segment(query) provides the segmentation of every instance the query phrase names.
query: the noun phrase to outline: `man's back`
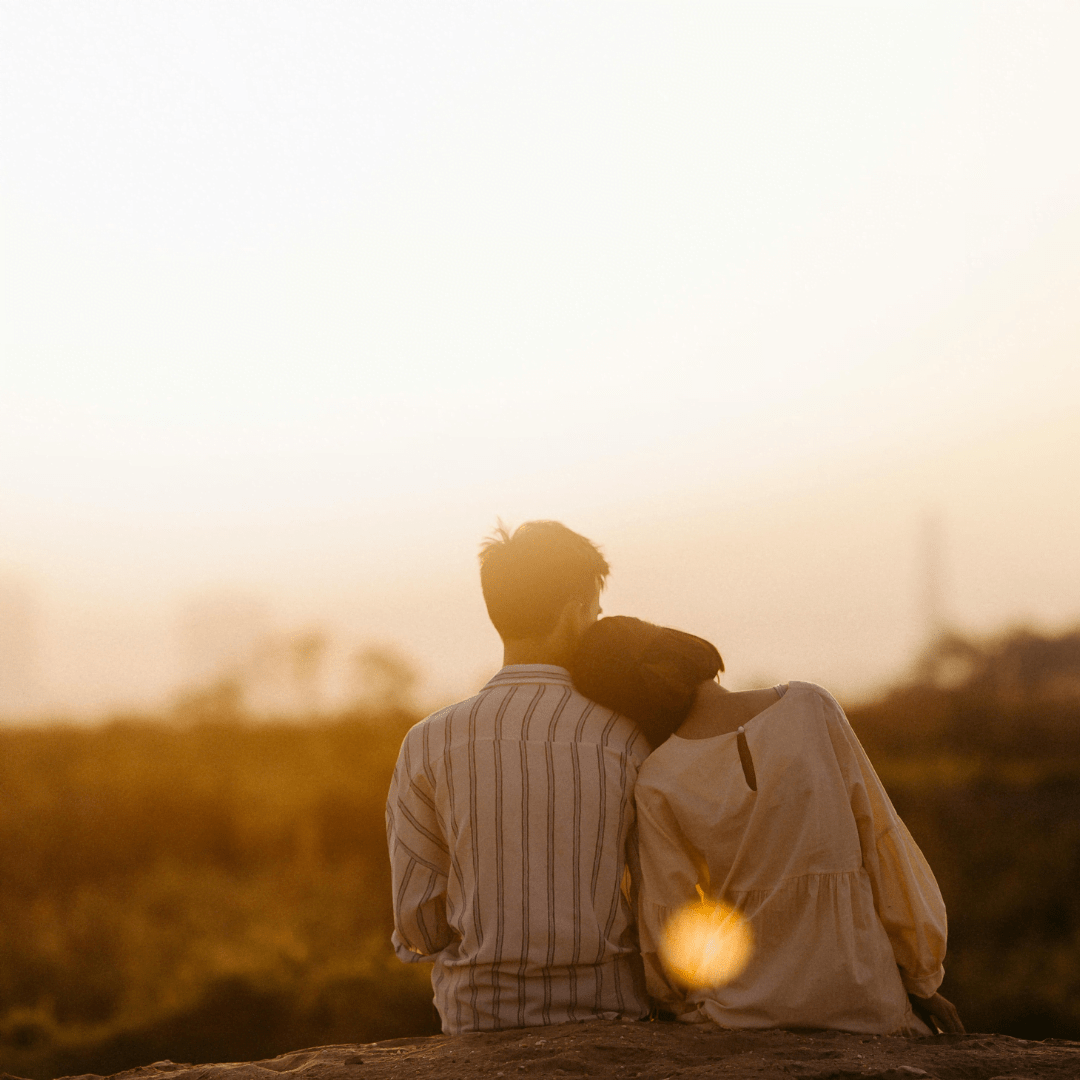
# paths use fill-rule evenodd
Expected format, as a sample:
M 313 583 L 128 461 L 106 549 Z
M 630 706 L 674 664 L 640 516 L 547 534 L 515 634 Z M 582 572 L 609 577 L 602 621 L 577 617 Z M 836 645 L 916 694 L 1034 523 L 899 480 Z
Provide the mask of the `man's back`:
M 537 664 L 506 666 L 474 697 L 430 716 L 406 735 L 388 797 L 387 824 L 393 874 L 396 952 L 403 961 L 434 960 L 435 1001 L 447 1033 L 540 1025 L 600 1016 L 642 1016 L 648 1010 L 629 901 L 622 892 L 628 838 L 634 824 L 633 787 L 648 746 L 630 722 L 576 693 L 564 668 Z

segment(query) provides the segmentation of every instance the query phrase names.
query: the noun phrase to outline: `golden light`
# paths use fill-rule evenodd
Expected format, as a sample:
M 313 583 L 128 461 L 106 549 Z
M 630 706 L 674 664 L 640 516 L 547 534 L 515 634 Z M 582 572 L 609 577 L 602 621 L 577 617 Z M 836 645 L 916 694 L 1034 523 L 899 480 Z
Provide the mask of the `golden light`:
M 660 948 L 661 959 L 668 971 L 690 988 L 700 989 L 726 984 L 743 971 L 753 952 L 753 936 L 749 925 L 738 910 L 726 903 L 702 900 L 680 909 L 666 924 Z

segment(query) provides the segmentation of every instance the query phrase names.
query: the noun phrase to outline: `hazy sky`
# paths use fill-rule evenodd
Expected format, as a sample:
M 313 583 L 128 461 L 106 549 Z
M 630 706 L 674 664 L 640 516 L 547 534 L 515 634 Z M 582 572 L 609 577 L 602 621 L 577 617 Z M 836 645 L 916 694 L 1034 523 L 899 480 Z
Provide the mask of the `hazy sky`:
M 1080 621 L 1080 12 L 1078 4 L 438 3 L 0 0 L 0 226 L 3 308 L 0 366 L 0 579 L 22 584 L 39 599 L 42 701 L 86 709 L 162 697 L 182 676 L 175 625 L 190 596 L 228 589 L 261 599 L 280 630 L 326 624 L 340 639 L 394 641 L 446 692 L 471 687 L 499 661 L 475 583 L 475 546 L 495 521 L 555 515 L 603 544 L 616 569 L 605 610 L 641 614 L 717 638 L 735 682 L 802 676 L 860 695 L 899 674 L 922 638 L 920 535 L 927 514 L 940 517 L 945 612 L 958 626 L 986 633 L 1021 620 L 1057 627 Z

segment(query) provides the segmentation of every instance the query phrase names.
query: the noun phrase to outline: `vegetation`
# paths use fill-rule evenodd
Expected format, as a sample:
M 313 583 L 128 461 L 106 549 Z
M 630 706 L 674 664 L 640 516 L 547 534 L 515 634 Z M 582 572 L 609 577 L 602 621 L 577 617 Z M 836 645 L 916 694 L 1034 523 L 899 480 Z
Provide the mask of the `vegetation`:
M 345 716 L 323 724 L 253 724 L 209 697 L 177 721 L 117 720 L 103 727 L 0 730 L 0 866 L 0 1070 L 40 1078 L 91 1071 L 103 1074 L 165 1058 L 180 1061 L 250 1060 L 302 1046 L 437 1032 L 426 968 L 398 963 L 390 950 L 389 872 L 382 809 L 400 739 L 417 717 L 399 711 Z
M 1080 634 L 1079 630 L 1053 638 L 1023 631 L 982 643 L 947 636 L 928 653 L 916 678 L 872 706 L 848 710 L 851 720 L 900 812 L 931 863 L 946 899 L 950 928 L 945 995 L 954 999 L 969 1028 L 1032 1038 L 1058 1037 L 1080 1039 Z
M 0 728 L 0 1070 L 37 1079 L 89 1072 L 104 1074 L 165 1058 L 180 1061 L 250 1060 L 302 1046 L 436 1032 L 427 967 L 401 965 L 392 957 L 383 803 L 400 738 L 417 716 L 390 695 L 329 721 L 257 723 L 245 715 L 237 696 L 225 689 L 189 701 L 169 717 L 117 719 L 101 727 Z M 951 915 L 946 990 L 971 1028 L 1034 1037 L 1080 1038 L 1080 634 L 1052 639 L 1021 633 L 995 643 L 943 640 L 909 685 L 849 714 L 895 801 L 938 875 Z

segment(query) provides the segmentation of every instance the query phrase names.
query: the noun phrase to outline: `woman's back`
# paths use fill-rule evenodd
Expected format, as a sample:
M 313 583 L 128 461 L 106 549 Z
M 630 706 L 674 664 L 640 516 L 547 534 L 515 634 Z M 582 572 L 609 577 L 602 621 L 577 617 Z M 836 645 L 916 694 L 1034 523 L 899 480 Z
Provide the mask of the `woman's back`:
M 695 696 L 695 700 L 688 714 L 675 733 L 684 739 L 698 740 L 737 731 L 739 727 L 747 724 L 758 715 L 776 703 L 786 691 L 787 685 L 763 689 L 731 692 L 712 682 L 701 684 Z
M 636 790 L 642 863 L 641 938 L 651 994 L 678 1012 L 694 1012 L 730 1027 L 800 1026 L 880 1033 L 922 1027 L 911 1013 L 906 991 L 931 994 L 940 980 L 945 932 L 944 909 L 931 871 L 893 809 L 839 706 L 827 692 L 809 683 L 792 683 L 782 698 L 733 694 L 718 710 L 700 712 L 649 757 L 641 769 Z M 736 905 L 754 936 L 754 951 L 744 971 L 726 985 L 682 994 L 668 982 L 657 956 L 663 927 L 679 907 L 696 899 L 698 884 L 708 897 Z M 730 730 L 742 712 L 746 722 Z

